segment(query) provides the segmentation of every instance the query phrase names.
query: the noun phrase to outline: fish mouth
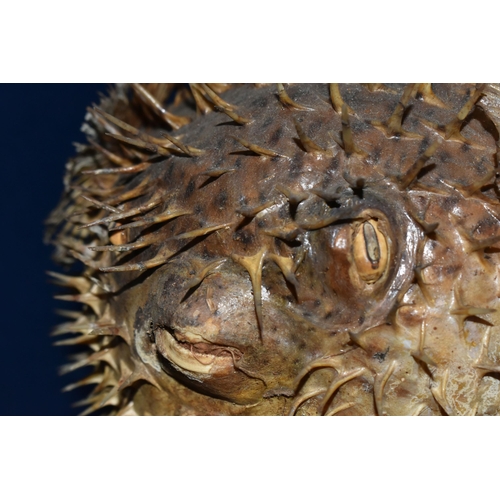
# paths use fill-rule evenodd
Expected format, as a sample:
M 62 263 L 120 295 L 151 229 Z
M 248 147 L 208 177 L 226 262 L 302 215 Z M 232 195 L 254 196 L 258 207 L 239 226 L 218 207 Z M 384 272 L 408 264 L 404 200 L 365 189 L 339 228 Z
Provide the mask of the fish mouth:
M 213 343 L 209 341 L 201 335 L 188 329 L 176 330 L 160 328 L 155 333 L 156 342 L 158 350 L 162 356 L 168 360 L 175 368 L 189 376 L 189 374 L 204 375 L 227 375 L 235 372 L 234 363 L 243 356 L 241 352 L 236 348 Z

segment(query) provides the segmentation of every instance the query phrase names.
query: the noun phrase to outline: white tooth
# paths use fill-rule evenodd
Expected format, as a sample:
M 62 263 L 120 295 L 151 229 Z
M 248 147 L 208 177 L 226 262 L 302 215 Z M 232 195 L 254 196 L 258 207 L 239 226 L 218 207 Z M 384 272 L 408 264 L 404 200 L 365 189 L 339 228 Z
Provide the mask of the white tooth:
M 208 354 L 201 354 L 197 355 L 198 358 L 203 359 L 203 362 L 200 361 L 191 354 L 188 350 L 181 347 L 179 345 L 168 332 L 160 332 L 156 337 L 157 346 L 161 354 L 181 368 L 197 373 L 209 374 L 210 372 L 215 360 L 215 356 Z
M 192 332 L 179 330 L 181 331 L 180 332 L 185 339 L 189 342 L 193 344 L 200 343 L 207 343 L 207 341 L 200 335 Z

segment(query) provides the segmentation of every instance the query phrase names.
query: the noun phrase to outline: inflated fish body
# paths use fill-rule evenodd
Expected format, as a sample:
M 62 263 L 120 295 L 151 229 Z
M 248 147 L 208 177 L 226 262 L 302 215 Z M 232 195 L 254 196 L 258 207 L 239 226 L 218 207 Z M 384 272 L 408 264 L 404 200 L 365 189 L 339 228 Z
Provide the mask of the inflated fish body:
M 89 110 L 85 126 L 89 141 L 68 165 L 64 196 L 49 222 L 58 260 L 66 264 L 83 263 L 81 274 L 53 276 L 76 291 L 60 298 L 83 303 L 83 309 L 55 332 L 78 334 L 60 343 L 82 344 L 86 350 L 62 371 L 92 364 L 96 370 L 81 383 L 95 384 L 86 412 L 99 410 L 113 414 L 240 415 L 264 414 L 333 415 L 496 415 L 500 410 L 500 290 L 498 281 L 500 232 L 497 162 L 500 115 L 500 90 L 496 85 L 454 84 L 369 84 L 225 85 L 221 84 L 117 86 L 98 106 Z

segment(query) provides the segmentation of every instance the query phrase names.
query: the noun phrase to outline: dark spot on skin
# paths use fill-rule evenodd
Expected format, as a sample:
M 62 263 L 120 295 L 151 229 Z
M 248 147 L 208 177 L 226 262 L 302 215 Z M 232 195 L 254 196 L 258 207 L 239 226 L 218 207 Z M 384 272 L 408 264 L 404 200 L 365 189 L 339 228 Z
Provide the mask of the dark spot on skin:
M 203 207 L 199 204 L 194 207 L 194 213 L 197 215 L 201 215 L 199 214 L 203 213 Z
M 406 128 L 410 130 L 414 130 L 418 125 L 420 123 L 418 119 L 413 116 L 410 116 L 406 119 L 405 124 Z
M 260 228 L 264 228 L 266 225 L 265 221 L 262 219 L 258 219 L 257 222 L 257 226 Z
M 170 178 L 171 178 L 173 173 L 174 164 L 175 163 L 171 162 L 168 168 L 167 177 Z
M 426 111 L 426 113 L 428 118 L 426 118 L 430 121 L 434 121 L 436 116 L 436 110 L 432 108 L 431 108 Z
M 224 162 L 223 158 L 218 158 L 211 166 L 210 170 L 216 170 L 220 169 L 222 165 Z
M 270 138 L 269 143 L 271 145 L 273 145 L 277 144 L 279 140 L 283 137 L 283 128 L 284 127 L 280 126 L 273 132 Z
M 272 125 L 275 119 L 275 117 L 276 116 L 272 115 L 270 116 L 269 116 L 263 121 L 262 126 L 263 129 L 267 129 L 270 125 Z M 264 105 L 265 107 L 265 104 Z
M 442 204 L 444 209 L 450 211 L 457 205 L 458 201 L 456 197 L 447 197 L 442 200 Z
M 316 120 L 310 123 L 308 132 L 310 136 L 313 136 L 317 134 L 321 128 L 322 123 Z
M 444 266 L 442 269 L 442 271 L 448 275 L 453 275 L 460 270 L 460 266 L 456 265 L 451 265 L 449 266 Z
M 421 142 L 419 145 L 418 151 L 416 155 L 421 156 L 429 146 L 430 144 L 430 139 L 427 137 L 425 137 Z
M 266 107 L 266 106 L 268 102 L 267 96 L 261 96 L 253 101 L 252 104 L 255 107 L 262 108 Z M 272 117 L 273 119 L 274 121 L 274 117 Z
M 469 144 L 465 143 L 463 143 L 461 147 L 461 150 L 464 152 L 468 152 L 471 148 Z
M 180 183 L 182 183 L 183 182 L 185 177 L 186 177 L 186 171 L 183 169 L 178 169 L 176 172 L 177 177 L 177 181 Z
M 221 150 L 223 146 L 225 141 L 225 137 L 223 136 L 221 137 L 220 137 L 216 144 L 216 148 L 217 150 Z
M 194 191 L 195 187 L 195 182 L 193 178 L 188 184 L 188 185 L 185 192 L 185 197 L 187 198 L 191 196 Z
M 242 158 L 240 157 L 238 157 L 235 162 L 233 167 L 240 168 L 242 163 Z
M 392 168 L 393 162 L 392 158 L 388 158 L 390 159 L 387 159 L 384 165 L 384 166 L 386 170 L 390 170 Z
M 269 199 L 267 191 L 261 191 L 259 194 L 259 202 L 262 204 L 266 203 L 268 200 Z
M 374 162 L 374 163 L 378 163 L 378 160 L 379 162 L 382 151 L 382 149 L 380 148 L 375 148 L 371 153 L 370 155 Z
M 358 319 L 358 324 L 361 325 L 363 324 L 365 320 L 364 316 L 360 316 Z
M 480 231 L 484 231 L 490 229 L 495 229 L 497 225 L 497 221 L 494 219 L 490 217 L 486 216 L 478 222 L 473 232 Z
M 389 351 L 389 347 L 383 352 L 379 352 L 375 353 L 372 357 L 377 360 L 381 363 L 384 362 L 385 359 Z
M 439 158 L 441 162 L 445 163 L 449 160 L 451 156 L 449 152 L 445 151 L 440 151 L 438 155 L 438 159 Z
M 301 172 L 303 164 L 303 156 L 304 156 L 302 151 L 298 152 L 298 154 L 297 152 L 293 158 L 288 170 L 288 175 L 290 179 L 296 178 Z
M 371 126 L 365 122 L 356 120 L 357 121 L 353 121 L 350 125 L 353 132 L 363 132 L 371 129 Z
M 241 242 L 246 245 L 249 245 L 253 243 L 255 239 L 253 234 L 249 233 L 248 231 L 240 230 L 241 231 L 236 231 L 233 236 L 233 239 Z
M 330 165 L 330 169 L 334 171 L 337 171 L 339 167 L 340 161 L 339 155 L 337 155 L 331 160 Z
M 228 198 L 227 194 L 225 190 L 220 191 L 215 198 L 214 202 L 215 206 L 221 209 L 225 208 Z

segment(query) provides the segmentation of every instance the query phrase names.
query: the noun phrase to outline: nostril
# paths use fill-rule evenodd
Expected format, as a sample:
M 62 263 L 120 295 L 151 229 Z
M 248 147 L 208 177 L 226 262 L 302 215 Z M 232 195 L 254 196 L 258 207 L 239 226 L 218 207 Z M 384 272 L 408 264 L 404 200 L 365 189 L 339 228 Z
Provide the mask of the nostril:
M 150 322 L 149 329 L 147 332 L 147 335 L 149 339 L 149 340 L 152 344 L 155 343 L 154 328 L 154 324 L 151 320 Z

